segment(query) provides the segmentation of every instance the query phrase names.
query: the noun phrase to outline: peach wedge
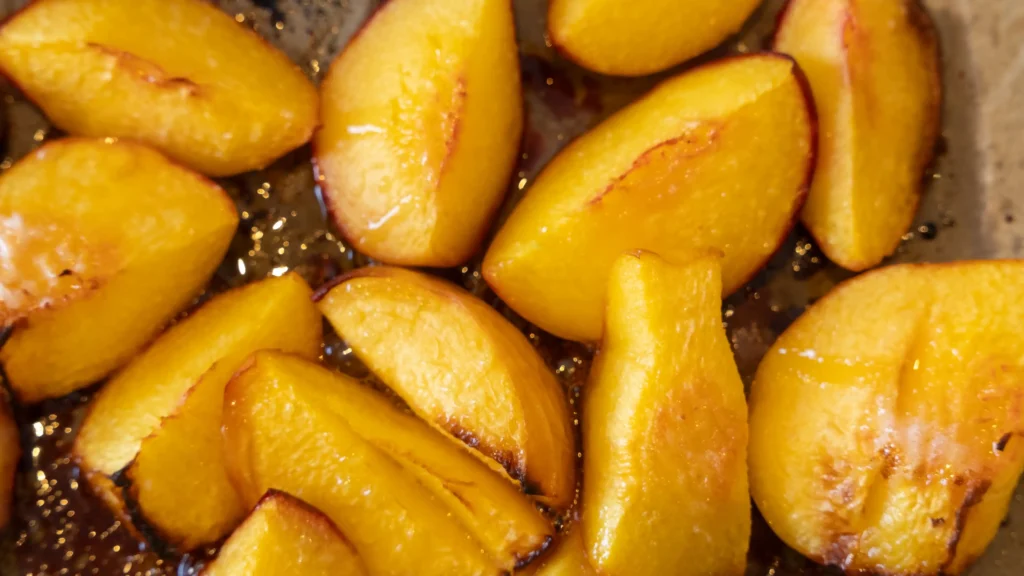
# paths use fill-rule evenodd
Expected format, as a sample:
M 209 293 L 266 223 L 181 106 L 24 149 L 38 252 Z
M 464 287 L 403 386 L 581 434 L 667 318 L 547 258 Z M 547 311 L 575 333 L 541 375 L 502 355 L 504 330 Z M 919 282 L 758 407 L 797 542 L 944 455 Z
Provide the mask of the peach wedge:
M 11 516 L 11 507 L 17 468 L 21 453 L 20 449 L 19 432 L 4 394 L 0 391 L 0 531 L 6 528 Z
M 548 16 L 548 35 L 553 43 L 566 57 L 587 68 L 604 74 L 626 76 L 643 76 L 664 70 L 688 60 L 716 46 L 738 31 L 762 0 L 730 0 L 725 2 L 644 0 L 626 3 L 615 0 L 550 0 Z
M 553 536 L 553 527 L 515 487 L 471 454 L 468 449 L 391 403 L 384 395 L 351 379 L 291 355 L 267 352 L 257 354 L 226 388 L 224 407 L 224 439 L 232 478 L 248 504 L 270 488 L 298 494 L 325 513 L 348 536 L 371 573 L 400 575 L 499 574 L 524 563 L 543 550 Z
M 60 129 L 75 135 L 130 138 L 152 145 L 178 161 L 211 176 L 225 176 L 259 168 L 309 140 L 317 122 L 317 94 L 313 85 L 288 58 L 210 3 L 200 0 L 35 0 L 0 26 L 0 69 L 24 91 Z
M 503 465 L 515 479 L 520 479 L 552 506 L 567 509 L 575 496 L 575 448 L 566 393 L 525 336 L 491 307 L 450 283 L 422 274 L 389 267 L 364 268 L 341 278 L 322 293 L 319 305 L 323 314 L 359 358 L 419 415 Z
M 929 17 L 917 0 L 792 0 L 780 20 L 774 49 L 792 55 L 809 77 L 821 122 L 819 167 L 801 218 L 831 260 L 849 270 L 860 271 L 873 267 L 894 252 L 914 218 L 927 165 L 931 160 L 939 129 L 941 89 L 937 38 Z
M 320 354 L 322 319 L 310 300 L 311 290 L 299 276 L 292 274 L 271 278 L 219 295 L 167 332 L 103 388 L 92 403 L 75 442 L 74 453 L 94 489 L 119 513 L 125 508 L 121 493 L 109 478 L 130 465 L 122 480 L 127 480 L 127 494 L 138 507 L 144 524 L 154 529 L 162 539 L 183 550 L 214 541 L 226 534 L 245 514 L 246 508 L 228 479 L 221 447 L 220 427 L 224 386 L 244 359 L 259 349 L 280 349 L 314 359 Z
M 0 351 L 0 359 L 13 391 L 23 403 L 58 397 L 100 380 L 129 360 L 198 295 L 219 264 L 236 230 L 238 219 L 232 200 L 214 183 L 172 163 L 157 152 L 141 144 L 72 138 L 49 143 L 20 161 L 0 177 L 0 315 L 0 326 L 13 326 L 13 332 Z
M 202 572 L 200 576 L 363 576 L 367 574 L 361 560 L 351 545 L 332 522 L 316 509 L 285 493 L 270 491 L 260 501 L 255 508 L 224 544 L 213 562 Z
M 893 266 L 862 275 L 839 286 L 802 315 L 774 345 L 760 365 L 751 393 L 751 486 L 755 502 L 775 532 L 792 547 L 816 561 L 837 566 L 847 572 L 904 575 L 960 574 L 989 544 L 1003 519 L 1024 466 L 1024 328 L 1024 260 Z
M 600 339 L 608 273 L 615 259 L 625 250 L 646 249 L 678 262 L 706 248 L 724 251 L 723 270 L 724 293 L 735 291 L 761 267 L 787 235 L 809 185 L 815 149 L 815 118 L 799 69 L 787 56 L 760 54 L 715 62 L 668 80 L 639 101 L 621 111 L 569 145 L 543 171 L 492 242 L 483 264 L 484 277 L 499 296 L 522 316 L 553 334 L 573 340 L 594 341 Z
M 390 264 L 442 267 L 461 264 L 477 251 L 507 186 L 519 148 L 522 125 L 520 77 L 511 2 L 507 0 L 391 0 L 382 6 L 332 65 L 321 87 L 322 127 L 314 138 L 315 160 L 324 197 L 339 230 L 356 249 Z
M 586 552 L 599 574 L 610 576 L 676 575 L 680 576 L 743 575 L 751 524 L 746 461 L 747 411 L 743 387 L 721 319 L 721 278 L 717 256 L 702 256 L 677 267 L 650 253 L 622 255 L 614 264 L 610 274 L 605 337 L 590 376 L 583 407 L 584 479 L 581 528 Z

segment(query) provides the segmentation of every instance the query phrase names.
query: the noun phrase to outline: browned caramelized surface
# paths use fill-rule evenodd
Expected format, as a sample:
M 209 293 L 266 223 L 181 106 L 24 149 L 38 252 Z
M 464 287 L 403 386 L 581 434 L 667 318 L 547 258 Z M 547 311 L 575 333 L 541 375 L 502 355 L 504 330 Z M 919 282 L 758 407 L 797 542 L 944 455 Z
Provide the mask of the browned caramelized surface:
M 987 150 L 998 165 L 983 165 L 976 146 L 979 101 L 976 85 L 985 81 L 995 110 L 1000 110 L 1002 94 L 1011 96 L 1024 78 L 1011 75 L 1002 89 L 995 71 L 973 71 L 968 48 L 968 27 L 983 29 L 973 41 L 994 54 L 1014 54 L 998 48 L 1024 16 L 1002 14 L 1017 6 L 1017 0 L 996 0 L 986 5 L 988 23 L 970 21 L 971 9 L 950 9 L 955 0 L 929 0 L 944 43 L 949 100 L 958 106 L 947 114 L 944 136 L 950 150 L 938 162 L 933 184 L 912 231 L 905 235 L 897 260 L 945 260 L 970 257 L 1024 257 L 1024 217 L 1007 196 L 1003 164 L 1024 163 L 1021 151 Z M 181 557 L 139 542 L 87 490 L 85 481 L 67 455 L 89 396 L 89 392 L 30 408 L 16 407 L 25 453 L 20 471 L 15 517 L 0 546 L 0 575 L 196 575 L 203 557 Z M 211 293 L 290 269 L 299 270 L 313 286 L 350 269 L 367 264 L 369 260 L 345 246 L 327 225 L 310 166 L 308 146 L 286 157 L 268 169 L 221 182 L 236 200 L 243 223 L 211 288 Z M 546 162 L 570 140 L 653 85 L 658 77 L 614 81 L 583 71 L 557 58 L 543 37 L 544 0 L 516 0 L 527 120 L 523 146 L 502 215 L 506 215 Z M 798 228 L 762 274 L 724 304 L 724 316 L 741 374 L 748 384 L 763 353 L 788 324 L 846 274 L 827 263 L 805 233 Z M 317 82 L 330 61 L 375 6 L 378 0 L 219 0 L 224 9 L 286 51 Z M 526 334 L 564 384 L 574 407 L 589 367 L 591 351 L 540 332 L 503 306 L 481 280 L 477 259 L 467 266 L 440 273 L 494 304 Z M 6 127 L 0 171 L 47 139 L 59 136 L 32 106 L 5 84 L 2 104 Z M 747 576 L 832 574 L 787 549 L 759 518 L 755 516 Z M 984 576 L 1016 575 L 1024 539 L 1011 519 L 986 558 Z M 713 54 L 755 50 L 765 46 L 782 0 L 769 0 L 738 37 Z M 324 360 L 351 375 L 373 381 L 345 344 L 331 333 L 324 350 Z M 986 166 L 999 186 L 980 205 L 981 173 Z M 1020 114 L 1015 121 L 1001 119 L 997 130 L 1012 131 L 1019 138 Z M 0 7 L 7 14 L 23 0 L 1 0 Z M 1020 491 L 1011 518 L 1022 519 Z M 991 64 L 1009 70 L 1013 63 L 1004 59 Z

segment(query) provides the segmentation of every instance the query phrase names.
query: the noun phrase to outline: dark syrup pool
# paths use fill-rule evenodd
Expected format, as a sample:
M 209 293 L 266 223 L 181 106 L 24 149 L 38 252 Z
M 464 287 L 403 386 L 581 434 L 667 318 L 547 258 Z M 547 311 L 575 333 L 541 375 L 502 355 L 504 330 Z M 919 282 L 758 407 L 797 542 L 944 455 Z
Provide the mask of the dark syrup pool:
M 19 469 L 14 520 L 0 542 L 0 575 L 184 575 L 197 573 L 216 550 L 211 548 L 180 557 L 158 543 L 140 543 L 92 496 L 68 454 L 79 423 L 94 388 L 34 406 L 15 406 L 25 456 Z M 328 224 L 311 168 L 309 147 L 301 148 L 265 170 L 219 181 L 236 201 L 241 218 L 239 230 L 205 296 L 270 275 L 296 269 L 315 287 L 339 274 L 373 262 L 347 246 Z M 614 80 L 585 72 L 558 58 L 543 38 L 544 0 L 519 0 L 515 3 L 520 37 L 526 124 L 519 164 L 512 178 L 499 224 L 553 154 L 575 137 L 653 86 L 660 77 Z M 805 308 L 849 274 L 828 263 L 803 230 L 795 230 L 766 269 L 751 283 L 724 303 L 723 314 L 741 374 L 748 385 L 760 359 L 772 342 Z M 222 8 L 287 52 L 315 80 L 319 80 L 333 57 L 376 6 L 377 0 L 220 0 Z M 490 291 L 479 274 L 479 258 L 463 267 L 434 272 L 458 283 L 497 308 L 527 335 L 560 378 L 574 407 L 589 369 L 592 349 L 552 337 L 519 318 Z M 2 86 L 5 131 L 0 171 L 58 133 L 9 85 Z M 755 511 L 748 576 L 835 574 L 803 559 L 775 537 Z M 780 1 L 769 0 L 740 35 L 710 57 L 764 48 Z M 940 206 L 929 211 L 935 220 L 923 220 L 904 238 L 903 259 L 919 259 L 917 245 L 932 242 L 957 225 L 951 213 Z M 327 331 L 323 362 L 372 383 L 372 377 L 337 336 Z M 0 4 L 8 12 L 22 2 L 10 1 Z

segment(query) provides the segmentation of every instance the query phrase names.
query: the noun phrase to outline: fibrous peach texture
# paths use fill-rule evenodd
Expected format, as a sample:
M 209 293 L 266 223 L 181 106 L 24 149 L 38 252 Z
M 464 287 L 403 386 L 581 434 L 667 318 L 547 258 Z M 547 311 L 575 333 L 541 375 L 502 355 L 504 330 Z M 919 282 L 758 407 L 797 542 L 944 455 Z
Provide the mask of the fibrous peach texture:
M 524 335 L 489 305 L 451 284 L 426 275 L 395 268 L 377 267 L 361 269 L 341 279 L 319 299 L 320 309 L 352 351 L 420 416 L 471 445 L 479 452 L 501 463 L 513 477 L 522 480 L 550 504 L 565 509 L 571 505 L 576 490 L 574 441 L 566 392 Z
M 226 387 L 224 407 L 224 447 L 232 477 L 246 502 L 252 502 L 270 488 L 296 493 L 325 513 L 349 537 L 372 574 L 416 574 L 429 575 L 506 573 L 541 552 L 553 536 L 553 527 L 518 489 L 469 452 L 468 448 L 391 403 L 385 396 L 351 379 L 304 360 L 279 353 L 258 353 Z
M 760 268 L 786 236 L 808 186 L 815 146 L 814 112 L 795 64 L 783 55 L 759 54 L 713 63 L 673 78 L 569 145 L 543 171 L 492 242 L 483 264 L 484 277 L 501 298 L 528 320 L 561 337 L 589 342 L 600 339 L 608 272 L 621 252 L 643 248 L 680 262 L 701 249 L 714 248 L 725 253 L 722 270 L 725 294 L 736 290 Z
M 685 0 L 670 2 L 662 0 L 643 0 L 626 3 L 614 0 L 550 0 L 548 16 L 548 33 L 553 44 L 570 59 L 592 70 L 610 75 L 639 76 L 655 73 L 690 59 L 716 46 L 736 32 L 759 4 L 761 0 L 734 0 L 711 2 L 700 0 Z
M 919 201 L 926 167 L 931 160 L 939 129 L 941 90 L 938 43 L 931 21 L 916 0 L 792 0 L 779 22 L 774 49 L 792 55 L 809 77 L 821 121 L 819 164 L 802 218 L 826 255 L 840 266 L 858 271 L 870 268 L 895 251 L 912 221 Z
M 211 176 L 224 176 L 264 167 L 276 158 L 309 140 L 317 122 L 317 92 L 311 83 L 288 58 L 212 4 L 201 0 L 35 0 L 0 26 L 0 68 L 35 102 L 58 127 L 74 135 L 131 138 L 154 146 L 176 160 Z
M 905 575 L 959 574 L 985 550 L 1004 517 L 1024 464 L 1024 334 L 1019 323 L 1024 314 L 1024 261 L 894 266 L 860 276 L 835 289 L 804 314 L 778 340 L 760 365 L 751 393 L 751 489 L 757 505 L 775 532 L 789 545 L 818 562 L 835 565 L 850 573 Z
M 701 256 L 677 267 L 650 253 L 627 254 L 615 261 L 610 274 L 605 336 L 590 375 L 583 406 L 584 480 L 582 498 L 582 534 L 587 555 L 599 574 L 611 576 L 678 575 L 682 576 L 743 575 L 751 526 L 747 473 L 747 411 L 744 390 L 721 319 L 721 278 L 717 256 Z
M 216 558 L 201 572 L 202 576 L 363 576 L 367 573 L 361 560 L 351 545 L 332 522 L 319 511 L 298 499 L 282 492 L 270 491 L 261 500 L 245 520 L 232 534 L 220 549 Z
M 0 326 L 13 326 L 13 334 L 0 350 L 0 360 L 13 390 L 23 403 L 61 396 L 103 378 L 129 360 L 198 295 L 222 259 L 239 221 L 233 203 L 221 188 L 197 174 L 173 164 L 159 153 L 141 144 L 72 138 L 48 143 L 6 171 L 0 179 Z
M 511 3 L 507 0 L 394 0 L 381 7 L 330 68 L 321 88 L 323 125 L 315 139 L 315 160 L 327 204 L 343 236 L 363 253 L 392 264 L 427 266 L 453 266 L 467 260 L 478 248 L 503 195 L 519 148 L 522 123 L 520 80 Z
M 280 349 L 316 359 L 320 352 L 322 319 L 310 299 L 312 292 L 302 278 L 293 273 L 247 285 L 217 296 L 165 333 L 154 344 L 103 387 L 90 406 L 75 443 L 74 454 L 95 491 L 117 512 L 125 511 L 121 490 L 109 478 L 128 466 L 129 495 L 139 506 L 143 519 L 167 541 L 184 550 L 219 539 L 243 517 L 248 506 L 237 495 L 226 473 L 220 439 L 220 413 L 224 386 L 243 360 L 259 349 Z

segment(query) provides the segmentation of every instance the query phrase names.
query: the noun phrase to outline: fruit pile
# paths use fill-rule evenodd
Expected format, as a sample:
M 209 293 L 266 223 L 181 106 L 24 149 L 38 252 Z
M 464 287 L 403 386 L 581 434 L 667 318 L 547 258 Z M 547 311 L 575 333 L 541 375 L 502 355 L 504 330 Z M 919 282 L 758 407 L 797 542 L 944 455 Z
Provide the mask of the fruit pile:
M 490 241 L 486 241 L 521 149 L 523 108 L 514 20 L 509 0 L 390 0 L 371 17 L 316 88 L 286 56 L 202 0 L 37 0 L 0 25 L 0 68 L 68 137 L 47 143 L 0 175 L 0 362 L 15 410 L 105 381 L 92 401 L 70 453 L 91 489 L 132 533 L 179 554 L 220 545 L 205 575 L 741 575 L 746 567 L 753 500 L 779 538 L 814 561 L 857 574 L 930 575 L 962 573 L 993 538 L 1024 468 L 1024 261 L 886 267 L 854 278 L 808 309 L 767 352 L 747 398 L 722 321 L 722 301 L 762 270 L 799 217 L 831 261 L 853 272 L 869 270 L 893 253 L 914 215 L 939 127 L 938 45 L 928 17 L 914 0 L 791 0 L 778 24 L 773 51 L 712 61 L 677 74 L 571 143 L 549 163 Z M 326 210 L 344 239 L 376 264 L 331 278 L 314 292 L 303 276 L 282 272 L 214 296 L 189 312 L 225 256 L 240 219 L 230 195 L 211 179 L 259 169 L 309 141 Z M 750 16 L 758 1 L 551 0 L 548 37 L 569 60 L 604 74 L 631 76 L 662 72 L 717 46 Z M 525 334 L 487 303 L 424 269 L 461 266 L 479 252 L 486 284 L 518 315 L 556 336 L 597 349 L 576 418 L 565 390 Z M 20 446 L 9 403 L 0 401 L 0 527 L 7 523 Z M 323 365 L 325 321 L 384 387 L 374 388 Z

